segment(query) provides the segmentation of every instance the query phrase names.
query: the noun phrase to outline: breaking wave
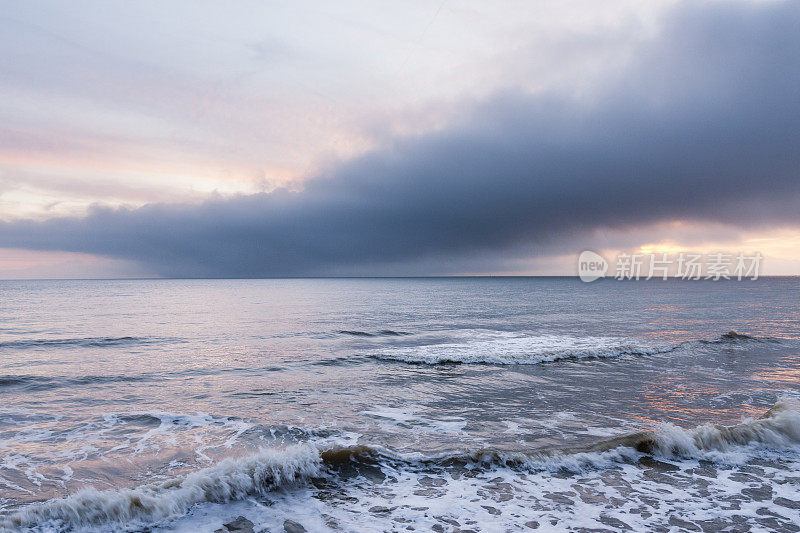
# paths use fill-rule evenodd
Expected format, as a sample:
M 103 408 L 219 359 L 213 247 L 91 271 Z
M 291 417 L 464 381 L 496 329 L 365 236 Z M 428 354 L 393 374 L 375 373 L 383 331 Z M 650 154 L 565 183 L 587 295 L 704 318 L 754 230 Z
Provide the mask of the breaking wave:
M 721 460 L 733 459 L 748 447 L 756 449 L 779 449 L 796 448 L 800 443 L 800 412 L 796 403 L 790 400 L 783 400 L 778 402 L 760 418 L 747 420 L 732 426 L 708 423 L 687 430 L 664 422 L 653 429 L 602 440 L 587 447 L 553 451 L 537 456 L 543 458 L 566 459 L 566 463 L 574 462 L 569 458 L 592 458 L 592 454 L 600 454 L 597 458 L 605 461 L 621 452 L 630 451 L 667 458 Z M 733 450 L 737 454 L 725 455 Z
M 586 446 L 565 448 L 550 448 L 524 452 L 507 452 L 489 449 L 482 449 L 422 458 L 397 453 L 377 447 L 362 446 L 332 447 L 320 453 L 326 465 L 344 464 L 352 460 L 369 463 L 379 463 L 385 461 L 404 462 L 410 465 L 447 466 L 476 463 L 500 466 L 519 466 L 534 470 L 548 470 L 559 469 L 580 470 L 593 467 L 601 467 L 642 454 L 658 456 L 664 458 L 724 460 L 733 458 L 723 454 L 734 451 L 738 454 L 748 447 L 759 449 L 777 449 L 796 448 L 800 443 L 800 411 L 794 402 L 787 400 L 778 402 L 760 418 L 748 420 L 736 425 L 728 426 L 708 423 L 687 430 L 671 424 L 660 424 L 653 429 L 601 440 Z
M 497 331 L 463 330 L 455 333 L 456 341 L 400 346 L 387 346 L 376 352 L 368 354 L 371 358 L 417 364 L 456 364 L 463 363 L 509 365 L 528 365 L 565 360 L 595 359 L 667 353 L 694 344 L 715 345 L 720 344 L 737 345 L 749 342 L 777 342 L 777 339 L 755 337 L 731 331 L 711 340 L 688 341 L 679 343 L 653 342 L 645 340 L 605 336 L 581 336 L 548 334 L 536 335 Z
M 393 346 L 369 355 L 378 359 L 422 364 L 471 363 L 498 364 L 534 364 L 569 359 L 606 358 L 627 355 L 647 355 L 666 352 L 675 349 L 675 345 L 647 343 L 642 341 L 611 337 L 581 337 L 566 335 L 522 335 L 515 333 L 464 330 L 460 335 L 468 335 L 463 341 L 411 346 Z
M 12 515 L 1 526 L 11 529 L 29 527 L 48 522 L 53 522 L 75 527 L 109 523 L 148 523 L 183 515 L 195 505 L 204 502 L 225 503 L 268 492 L 278 487 L 320 474 L 321 458 L 316 447 L 306 444 L 280 449 L 265 449 L 254 455 L 238 459 L 228 458 L 211 467 L 193 472 L 183 477 L 127 489 L 99 491 L 92 488 L 84 489 L 68 497 L 29 506 Z
M 712 461 L 735 461 L 766 450 L 782 451 L 796 450 L 800 442 L 800 413 L 796 404 L 786 400 L 778 402 L 761 417 L 730 426 L 704 424 L 687 430 L 665 423 L 653 429 L 607 439 L 580 448 L 559 448 L 510 453 L 488 449 L 443 454 L 434 456 L 403 455 L 384 448 L 361 445 L 339 446 L 305 443 L 278 449 L 264 449 L 248 457 L 226 459 L 215 465 L 181 477 L 128 489 L 106 490 L 84 489 L 68 497 L 31 505 L 16 512 L 0 523 L 0 528 L 16 529 L 54 523 L 65 529 L 111 523 L 142 524 L 155 522 L 185 515 L 194 506 L 205 502 L 222 503 L 240 500 L 256 495 L 263 495 L 277 488 L 319 477 L 343 473 L 342 480 L 346 480 L 361 466 L 379 470 L 386 467 L 425 471 L 464 467 L 486 469 L 510 467 L 532 472 L 598 469 L 622 462 L 630 464 L 653 456 L 671 459 L 704 459 Z

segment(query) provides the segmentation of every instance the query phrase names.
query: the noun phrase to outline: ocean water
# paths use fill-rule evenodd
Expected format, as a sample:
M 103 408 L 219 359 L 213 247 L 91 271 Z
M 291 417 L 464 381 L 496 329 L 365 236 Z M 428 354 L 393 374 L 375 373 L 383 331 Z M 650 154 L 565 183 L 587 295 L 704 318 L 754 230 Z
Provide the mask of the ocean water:
M 253 523 L 255 531 L 292 531 L 298 524 L 308 531 L 800 531 L 800 278 L 712 282 L 602 280 L 589 284 L 566 278 L 441 278 L 425 279 L 0 281 L 0 531 L 217 531 L 240 516 Z

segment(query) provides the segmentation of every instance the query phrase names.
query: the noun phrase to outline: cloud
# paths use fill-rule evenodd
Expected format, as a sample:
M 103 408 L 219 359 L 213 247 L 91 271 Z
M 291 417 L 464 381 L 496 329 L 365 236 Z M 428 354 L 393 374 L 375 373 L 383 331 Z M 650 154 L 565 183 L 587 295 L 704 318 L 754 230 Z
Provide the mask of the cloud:
M 280 189 L 270 193 L 211 200 L 201 205 L 153 204 L 136 209 L 94 208 L 86 217 L 0 223 L 0 246 L 82 252 L 138 261 L 164 275 L 245 277 L 402 272 L 402 265 L 423 261 L 431 275 L 458 271 L 466 264 L 477 264 L 522 248 L 543 255 L 600 228 L 618 230 L 676 220 L 750 228 L 800 224 L 800 101 L 796 94 L 800 76 L 800 3 L 790 1 L 756 3 L 734 2 L 687 3 L 666 14 L 658 36 L 643 45 L 623 72 L 613 73 L 592 92 L 576 96 L 508 90 L 475 105 L 444 129 L 401 139 L 322 172 L 297 193 Z

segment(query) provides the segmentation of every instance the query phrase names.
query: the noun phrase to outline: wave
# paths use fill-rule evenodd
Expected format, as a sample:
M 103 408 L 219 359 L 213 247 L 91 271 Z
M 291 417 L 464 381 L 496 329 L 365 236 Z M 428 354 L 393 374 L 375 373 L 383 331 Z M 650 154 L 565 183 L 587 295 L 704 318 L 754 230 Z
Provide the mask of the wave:
M 529 365 L 564 360 L 597 359 L 630 356 L 652 355 L 671 352 L 681 348 L 699 344 L 706 345 L 739 345 L 750 342 L 778 342 L 778 338 L 756 337 L 732 331 L 711 340 L 700 340 L 672 343 L 606 336 L 581 336 L 548 334 L 536 335 L 511 332 L 476 330 L 461 330 L 454 334 L 455 342 L 450 342 L 384 347 L 382 351 L 366 354 L 376 359 L 417 364 L 465 364 Z
M 732 330 L 724 334 L 723 334 L 716 338 L 711 340 L 700 340 L 696 342 L 704 344 L 740 344 L 748 342 L 778 342 L 778 339 L 771 337 L 758 337 L 740 333 Z
M 677 459 L 704 459 L 712 461 L 737 461 L 765 450 L 796 450 L 800 442 L 800 411 L 795 403 L 784 400 L 778 402 L 761 417 L 730 426 L 706 424 L 686 429 L 663 423 L 653 429 L 598 441 L 588 446 L 513 452 L 485 449 L 426 456 L 398 453 L 378 446 L 352 445 L 297 444 L 284 448 L 263 449 L 248 457 L 226 459 L 215 465 L 184 476 L 133 488 L 98 491 L 92 488 L 84 489 L 68 497 L 31 505 L 16 512 L 0 523 L 0 528 L 17 529 L 55 522 L 65 529 L 111 523 L 139 524 L 156 522 L 184 515 L 196 505 L 203 503 L 225 503 L 267 493 L 278 488 L 325 476 L 341 474 L 345 482 L 360 465 L 380 470 L 384 467 L 409 469 L 427 472 L 463 467 L 476 468 L 520 468 L 528 472 L 599 469 L 623 462 L 648 464 L 643 459 L 649 456 Z
M 57 377 L 30 375 L 0 375 L 0 390 L 13 387 L 18 390 L 20 388 L 30 391 L 40 391 L 72 386 L 95 385 L 124 382 L 132 382 L 147 381 L 154 378 L 142 375 L 126 376 L 120 375 L 116 376 L 98 375 L 92 375 L 68 378 L 64 377 Z
M 144 343 L 152 339 L 139 337 L 125 336 L 123 337 L 99 337 L 40 339 L 25 339 L 10 341 L 0 342 L 0 349 L 4 348 L 15 349 L 25 349 L 41 347 L 102 347 Z
M 667 423 L 658 424 L 653 430 L 642 431 L 602 440 L 585 447 L 546 452 L 544 456 L 555 457 L 584 456 L 595 453 L 603 454 L 628 450 L 644 454 L 660 456 L 666 458 L 724 460 L 734 459 L 734 455 L 724 455 L 728 452 L 734 451 L 740 453 L 747 447 L 758 449 L 779 449 L 796 448 L 800 443 L 800 412 L 796 403 L 791 400 L 781 400 L 759 418 L 746 420 L 739 424 L 728 426 L 710 423 L 686 429 Z
M 321 460 L 317 447 L 307 444 L 278 449 L 265 449 L 254 455 L 238 459 L 228 458 L 211 467 L 193 472 L 183 477 L 127 489 L 99 491 L 90 487 L 65 498 L 51 500 L 22 509 L 8 518 L 1 526 L 11 529 L 28 528 L 47 522 L 53 522 L 74 527 L 111 523 L 150 523 L 186 514 L 194 505 L 205 502 L 222 503 L 240 500 L 253 495 L 263 494 L 282 486 L 320 474 Z
M 580 337 L 568 335 L 545 334 L 541 335 L 524 335 L 516 333 L 464 330 L 458 334 L 467 336 L 464 341 L 410 346 L 394 346 L 380 352 L 369 354 L 372 358 L 420 364 L 443 364 L 472 363 L 495 364 L 534 364 L 569 359 L 591 359 L 614 357 L 626 355 L 648 355 L 667 352 L 675 349 L 675 345 L 657 344 L 629 339 L 610 337 Z
M 424 457 L 400 454 L 378 447 L 362 446 L 334 447 L 323 451 L 320 456 L 327 465 L 339 465 L 354 461 L 375 464 L 386 462 L 403 462 L 410 466 L 419 465 L 445 467 L 478 463 L 485 465 L 521 467 L 533 470 L 579 470 L 601 467 L 642 454 L 667 458 L 720 460 L 733 459 L 735 455 L 725 456 L 725 452 L 735 451 L 738 455 L 748 447 L 759 449 L 779 449 L 796 448 L 800 443 L 800 412 L 797 405 L 788 399 L 778 402 L 761 417 L 730 426 L 709 423 L 687 429 L 664 423 L 652 429 L 600 440 L 589 445 L 577 447 L 556 447 L 523 452 L 511 452 L 489 449 L 482 449 Z
M 404 336 L 411 335 L 411 333 L 386 329 L 373 333 L 364 331 L 354 330 L 339 330 L 338 333 L 345 335 L 364 337 L 391 336 L 395 337 L 398 336 Z

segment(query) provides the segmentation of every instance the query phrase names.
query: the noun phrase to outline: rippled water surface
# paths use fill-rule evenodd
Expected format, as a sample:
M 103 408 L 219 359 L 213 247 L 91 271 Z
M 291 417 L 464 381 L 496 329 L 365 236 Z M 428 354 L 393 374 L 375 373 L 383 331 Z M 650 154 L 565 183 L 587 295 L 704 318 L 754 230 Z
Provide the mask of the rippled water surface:
M 283 531 L 290 519 L 310 531 L 345 531 L 590 529 L 623 530 L 765 529 L 795 531 L 800 520 L 800 427 L 800 279 L 772 278 L 744 282 L 600 281 L 589 284 L 566 278 L 456 278 L 432 279 L 1 281 L 0 293 L 0 528 L 51 531 L 153 529 L 213 532 L 241 515 L 259 531 Z

